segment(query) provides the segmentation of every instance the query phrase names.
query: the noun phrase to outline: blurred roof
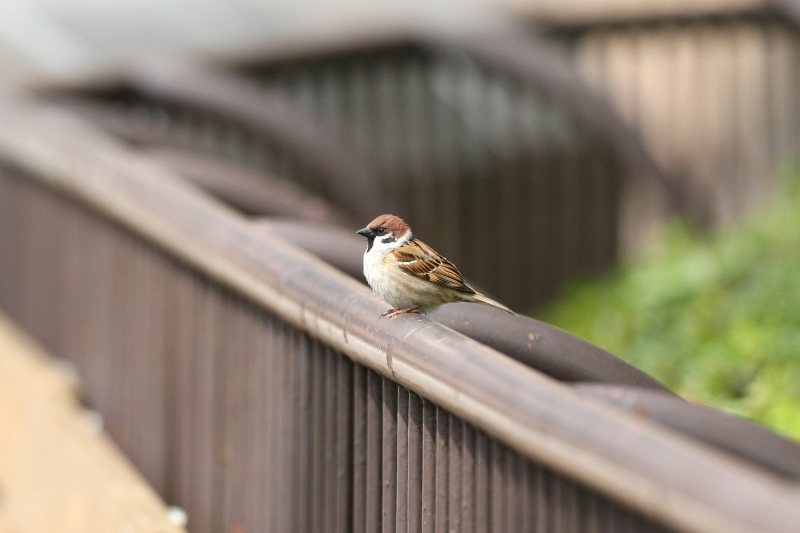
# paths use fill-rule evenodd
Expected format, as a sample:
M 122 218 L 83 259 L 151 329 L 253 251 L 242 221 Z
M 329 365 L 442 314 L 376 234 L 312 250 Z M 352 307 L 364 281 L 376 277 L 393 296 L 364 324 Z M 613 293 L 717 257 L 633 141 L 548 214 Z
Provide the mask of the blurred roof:
M 3 0 L 0 4 L 0 74 L 5 81 L 27 83 L 84 81 L 90 77 L 101 76 L 128 64 L 154 58 L 165 59 L 186 56 L 228 58 L 257 53 L 295 53 L 354 42 L 370 41 L 432 28 L 442 31 L 459 31 L 503 25 L 507 22 L 496 9 L 475 0 L 383 0 L 379 2 L 364 0 L 323 0 L 311 4 L 281 0 Z
M 748 14 L 777 13 L 792 15 L 796 12 L 798 2 L 791 0 L 493 0 L 500 4 L 511 8 L 517 13 L 546 25 L 586 25 L 598 23 L 618 23 L 669 18 L 692 18 L 712 16 L 724 16 Z

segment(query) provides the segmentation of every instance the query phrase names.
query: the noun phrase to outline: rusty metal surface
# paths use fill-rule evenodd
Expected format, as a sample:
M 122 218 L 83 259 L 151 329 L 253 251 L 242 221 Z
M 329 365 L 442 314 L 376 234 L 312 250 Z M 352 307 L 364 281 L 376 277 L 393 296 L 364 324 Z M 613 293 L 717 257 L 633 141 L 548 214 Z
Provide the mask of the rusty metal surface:
M 357 531 L 396 530 L 417 522 L 422 530 L 659 531 L 654 518 L 686 531 L 795 531 L 800 525 L 798 487 L 684 437 L 576 395 L 567 387 L 423 317 L 379 321 L 385 304 L 359 284 L 296 249 L 255 231 L 246 221 L 164 171 L 69 117 L 17 104 L 0 106 L 0 158 L 5 164 L 0 183 L 2 304 L 50 346 L 78 361 L 85 373 L 89 400 L 104 406 L 111 430 L 157 487 L 188 508 L 200 531 L 240 529 L 292 531 L 345 523 Z

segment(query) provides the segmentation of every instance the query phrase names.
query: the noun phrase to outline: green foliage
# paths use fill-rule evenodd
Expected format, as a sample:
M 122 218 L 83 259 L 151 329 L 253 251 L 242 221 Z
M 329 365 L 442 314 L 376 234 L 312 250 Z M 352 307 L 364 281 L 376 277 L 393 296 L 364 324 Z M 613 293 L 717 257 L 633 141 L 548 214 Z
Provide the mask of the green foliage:
M 666 229 L 662 242 L 648 256 L 622 266 L 604 280 L 579 284 L 570 288 L 564 296 L 545 312 L 541 318 L 620 355 L 686 397 L 754 420 L 800 440 L 800 180 L 793 179 L 772 202 L 753 216 L 708 238 L 683 223 L 675 222 Z

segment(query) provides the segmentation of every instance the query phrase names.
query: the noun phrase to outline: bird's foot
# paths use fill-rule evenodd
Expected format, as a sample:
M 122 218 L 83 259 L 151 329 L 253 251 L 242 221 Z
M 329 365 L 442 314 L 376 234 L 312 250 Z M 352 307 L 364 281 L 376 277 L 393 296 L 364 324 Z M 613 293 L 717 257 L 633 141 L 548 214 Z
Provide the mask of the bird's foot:
M 417 314 L 421 313 L 421 312 L 418 306 L 413 306 L 402 309 L 390 309 L 379 316 L 381 317 L 392 318 L 404 314 L 414 313 Z

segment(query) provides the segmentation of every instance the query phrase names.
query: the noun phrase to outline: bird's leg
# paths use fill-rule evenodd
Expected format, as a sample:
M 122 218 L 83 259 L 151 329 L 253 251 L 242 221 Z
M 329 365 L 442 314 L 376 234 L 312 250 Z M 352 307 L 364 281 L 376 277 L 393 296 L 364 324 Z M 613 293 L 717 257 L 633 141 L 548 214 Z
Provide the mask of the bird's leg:
M 390 309 L 379 316 L 389 318 L 393 318 L 400 315 L 410 313 L 421 313 L 418 305 L 414 305 L 416 306 L 412 306 L 402 309 Z

